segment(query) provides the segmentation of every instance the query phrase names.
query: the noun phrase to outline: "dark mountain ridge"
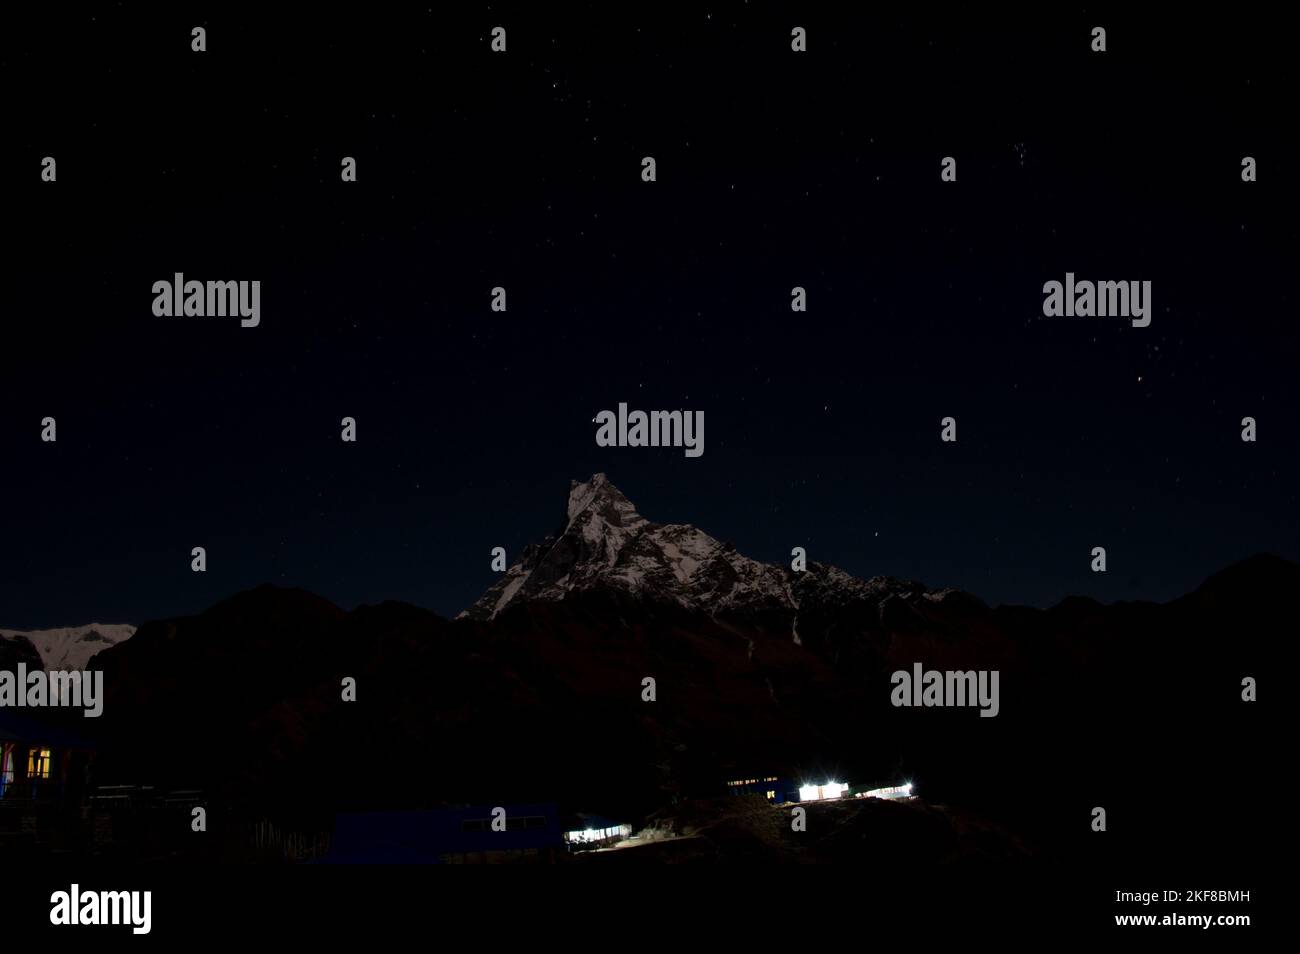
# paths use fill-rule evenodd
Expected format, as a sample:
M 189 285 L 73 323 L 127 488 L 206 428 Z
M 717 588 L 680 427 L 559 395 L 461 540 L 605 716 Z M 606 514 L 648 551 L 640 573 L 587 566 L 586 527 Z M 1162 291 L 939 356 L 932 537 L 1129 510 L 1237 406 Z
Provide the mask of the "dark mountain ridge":
M 910 777 L 924 796 L 985 812 L 1036 844 L 1076 846 L 1092 805 L 1115 805 L 1159 835 L 1196 818 L 1195 786 L 1208 775 L 1222 777 L 1263 757 L 1257 710 L 1240 699 L 1242 677 L 1270 670 L 1277 632 L 1300 585 L 1300 565 L 1263 554 L 1228 568 L 1168 605 L 1066 600 L 1049 610 L 988 606 L 969 594 L 885 578 L 863 581 L 813 561 L 803 574 L 750 561 L 691 527 L 651 525 L 601 476 L 572 488 L 565 528 L 528 553 L 469 611 L 453 622 L 411 605 L 390 602 L 346 612 L 306 591 L 264 586 L 233 597 L 193 617 L 152 622 L 96 659 L 106 674 L 105 770 L 119 778 L 200 786 L 232 810 L 327 816 L 336 810 L 552 800 L 634 818 L 689 796 L 719 792 L 724 779 L 761 773 L 885 782 Z M 1001 712 L 981 719 L 975 709 L 895 708 L 889 674 L 919 662 L 927 669 L 998 670 Z M 341 701 L 343 677 L 357 680 L 357 702 Z M 657 700 L 642 701 L 642 679 L 656 679 Z M 1128 787 L 1134 778 L 1149 786 L 1140 797 Z

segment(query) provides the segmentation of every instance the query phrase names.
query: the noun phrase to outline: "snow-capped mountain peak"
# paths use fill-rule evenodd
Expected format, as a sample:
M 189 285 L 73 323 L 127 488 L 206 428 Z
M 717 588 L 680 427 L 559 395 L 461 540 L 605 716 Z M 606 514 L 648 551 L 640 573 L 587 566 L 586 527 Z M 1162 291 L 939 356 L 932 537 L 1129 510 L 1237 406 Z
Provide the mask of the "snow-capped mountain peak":
M 577 593 L 601 588 L 657 602 L 670 603 L 716 616 L 734 612 L 797 611 L 806 598 L 812 597 L 819 605 L 844 604 L 861 598 L 879 600 L 891 594 L 921 595 L 926 588 L 882 577 L 863 582 L 834 567 L 812 562 L 804 573 L 766 564 L 737 553 L 733 547 L 688 524 L 656 524 L 639 514 L 629 499 L 602 474 L 595 474 L 590 481 L 571 483 L 564 526 L 537 545 L 529 545 L 504 576 L 460 616 L 489 620 L 517 602 L 557 602 Z
M 596 509 L 604 519 L 611 519 L 619 523 L 630 525 L 645 522 L 645 518 L 640 516 L 631 502 L 608 479 L 604 473 L 598 473 L 588 482 L 571 481 L 567 512 L 567 519 L 570 523 L 595 505 Z

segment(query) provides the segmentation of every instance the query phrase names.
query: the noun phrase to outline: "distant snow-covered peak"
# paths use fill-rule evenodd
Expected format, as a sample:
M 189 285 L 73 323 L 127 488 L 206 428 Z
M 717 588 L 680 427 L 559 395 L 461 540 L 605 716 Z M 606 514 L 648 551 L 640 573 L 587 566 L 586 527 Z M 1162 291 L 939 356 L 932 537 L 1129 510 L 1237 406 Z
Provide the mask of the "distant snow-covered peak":
M 92 623 L 81 626 L 26 631 L 16 630 L 0 630 L 0 637 L 11 639 L 21 637 L 29 641 L 36 649 L 46 670 L 82 670 L 96 653 L 131 637 L 137 628 L 128 624 L 108 624 Z

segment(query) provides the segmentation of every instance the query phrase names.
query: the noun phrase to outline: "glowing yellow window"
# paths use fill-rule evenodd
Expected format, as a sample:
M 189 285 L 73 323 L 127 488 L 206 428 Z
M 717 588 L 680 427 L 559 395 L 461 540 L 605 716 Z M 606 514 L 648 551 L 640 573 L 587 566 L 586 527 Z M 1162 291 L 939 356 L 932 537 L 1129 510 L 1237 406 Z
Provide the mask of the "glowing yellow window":
M 775 800 L 775 791 L 769 790 L 766 794 L 766 798 L 769 800 Z
M 50 773 L 51 753 L 49 749 L 34 749 L 29 752 L 27 772 L 28 778 L 49 779 Z

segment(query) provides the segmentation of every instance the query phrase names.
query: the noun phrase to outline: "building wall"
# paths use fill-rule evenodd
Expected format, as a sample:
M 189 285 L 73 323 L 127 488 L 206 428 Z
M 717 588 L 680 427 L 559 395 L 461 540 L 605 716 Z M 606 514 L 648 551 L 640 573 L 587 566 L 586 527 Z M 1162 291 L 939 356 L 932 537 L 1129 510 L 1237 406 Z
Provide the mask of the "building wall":
M 23 798 L 32 799 L 80 799 L 85 793 L 85 772 L 88 759 L 87 753 L 18 741 L 2 743 L 3 753 L 0 757 L 0 767 L 8 770 L 2 782 L 3 790 L 0 796 L 7 799 Z M 33 753 L 48 753 L 40 760 L 46 768 L 41 775 L 29 775 Z
M 731 780 L 726 783 L 726 790 L 728 794 L 737 796 L 757 794 L 778 805 L 797 798 L 798 786 L 787 779 L 773 776 L 760 776 Z

